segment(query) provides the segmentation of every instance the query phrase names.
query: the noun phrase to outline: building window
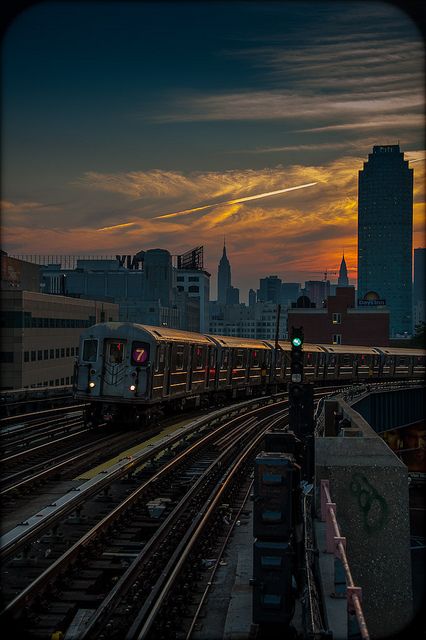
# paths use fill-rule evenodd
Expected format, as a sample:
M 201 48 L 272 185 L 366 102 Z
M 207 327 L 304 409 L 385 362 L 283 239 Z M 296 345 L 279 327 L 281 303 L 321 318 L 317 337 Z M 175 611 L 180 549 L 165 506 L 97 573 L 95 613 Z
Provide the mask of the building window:
M 64 384 L 64 378 L 61 378 L 61 386 L 65 385 Z
M 65 356 L 65 348 L 61 348 L 61 358 L 64 358 Z
M 40 360 L 38 361 L 42 360 L 42 350 L 38 350 L 37 355 L 37 360 Z
M 338 344 L 338 345 L 342 344 L 342 342 L 341 338 L 342 338 L 341 334 L 333 334 L 332 339 L 332 344 Z
M 50 359 L 54 359 L 54 349 L 50 349 Z
M 60 357 L 60 353 L 59 349 L 56 349 L 55 352 L 55 357 L 58 358 Z
M 54 380 L 50 380 L 49 382 L 49 386 L 53 386 L 54 384 Z
M 71 347 L 71 356 L 74 356 L 74 347 Z
M 66 348 L 66 357 L 69 357 L 70 355 L 70 348 Z
M 31 351 L 31 359 L 32 363 L 34 361 L 36 361 L 36 351 Z
M 332 316 L 332 323 L 335 324 L 341 324 L 341 313 L 333 313 Z
M 198 276 L 190 276 L 188 279 L 189 282 L 199 282 L 199 280 Z
M 5 363 L 13 363 L 14 359 L 14 353 L 12 352 L 0 352 L 0 362 Z
M 59 386 L 59 379 L 55 379 L 55 386 Z
M 47 360 L 49 356 L 49 351 L 50 350 L 46 349 L 44 351 L 44 356 L 43 356 L 45 360 Z
M 193 285 L 188 287 L 188 292 L 198 293 L 199 292 L 199 288 L 200 287 L 196 286 Z
M 177 282 L 184 282 L 184 277 L 182 276 L 177 276 Z
M 69 385 L 69 377 L 66 377 L 65 381 L 66 385 Z
M 29 362 L 29 351 L 24 351 L 24 362 Z

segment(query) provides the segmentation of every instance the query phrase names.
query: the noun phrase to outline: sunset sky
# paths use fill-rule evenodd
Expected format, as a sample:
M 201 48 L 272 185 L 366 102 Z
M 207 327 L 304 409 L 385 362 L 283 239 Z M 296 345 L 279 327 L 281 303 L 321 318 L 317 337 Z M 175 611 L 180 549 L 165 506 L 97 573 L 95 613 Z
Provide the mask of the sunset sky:
M 232 284 L 241 288 L 241 299 L 246 301 L 248 289 L 259 287 L 259 278 L 274 274 L 289 282 L 323 278 L 323 271 L 337 270 L 344 250 L 351 283 L 356 283 L 357 241 L 357 176 L 374 144 L 399 144 L 414 171 L 414 247 L 425 246 L 424 38 L 410 17 L 389 2 L 293 2 L 55 2 L 35 4 L 15 18 L 3 39 L 2 120 L 2 248 L 10 254 L 125 254 L 160 247 L 176 254 L 204 244 L 205 268 L 212 273 L 211 298 L 216 296 L 216 273 L 225 235 L 232 272 Z

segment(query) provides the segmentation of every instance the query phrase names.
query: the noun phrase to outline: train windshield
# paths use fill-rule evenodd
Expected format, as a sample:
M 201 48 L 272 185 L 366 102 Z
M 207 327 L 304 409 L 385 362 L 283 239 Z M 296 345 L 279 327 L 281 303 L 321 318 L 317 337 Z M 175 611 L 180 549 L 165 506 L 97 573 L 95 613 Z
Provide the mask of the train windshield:
M 124 354 L 124 346 L 125 346 L 123 342 L 116 341 L 112 341 L 108 343 L 107 350 L 107 359 L 109 363 L 114 364 L 120 364 L 123 362 Z
M 83 358 L 82 356 L 83 361 L 95 362 L 97 358 L 97 354 L 98 340 L 94 339 L 85 339 L 83 345 Z

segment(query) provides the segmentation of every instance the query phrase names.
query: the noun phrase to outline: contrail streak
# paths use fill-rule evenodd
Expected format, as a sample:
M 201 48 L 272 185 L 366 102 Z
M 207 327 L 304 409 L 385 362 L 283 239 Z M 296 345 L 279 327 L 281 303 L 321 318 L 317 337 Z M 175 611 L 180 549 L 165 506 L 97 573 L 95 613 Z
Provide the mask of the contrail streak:
M 186 215 L 206 209 L 229 204 L 235 204 L 268 197 L 275 195 L 316 185 L 319 182 L 314 182 L 278 190 L 230 200 L 206 205 L 171 213 L 156 216 L 152 219 L 162 219 Z M 97 229 L 99 231 L 104 231 L 135 225 L 139 224 L 136 222 L 129 222 Z
M 239 203 L 263 198 L 283 193 L 316 185 L 319 182 L 314 182 L 292 187 L 278 190 L 241 198 L 211 204 L 167 214 L 156 216 L 154 219 L 168 218 L 177 216 L 186 215 L 209 208 L 223 205 Z
M 97 229 L 97 231 L 104 231 L 118 228 L 123 227 L 132 226 L 138 223 L 134 222 L 127 222 L 129 223 L 124 223 L 120 224 Z

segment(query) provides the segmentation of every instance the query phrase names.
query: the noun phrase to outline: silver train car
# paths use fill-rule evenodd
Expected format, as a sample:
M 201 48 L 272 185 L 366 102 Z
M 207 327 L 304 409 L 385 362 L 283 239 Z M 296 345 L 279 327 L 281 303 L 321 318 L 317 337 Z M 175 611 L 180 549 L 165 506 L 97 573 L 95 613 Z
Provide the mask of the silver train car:
M 92 326 L 81 333 L 79 353 L 74 372 L 74 398 L 89 402 L 88 421 L 94 424 L 109 419 L 118 419 L 122 424 L 146 423 L 154 414 L 183 409 L 189 403 L 196 406 L 239 396 L 261 395 L 284 386 L 290 379 L 290 360 L 291 346 L 288 341 L 279 341 L 277 350 L 273 341 L 204 334 L 124 322 L 106 322 Z M 334 345 L 317 345 L 304 343 L 304 379 L 323 384 L 344 380 L 355 380 L 409 378 L 425 378 L 426 350 Z

